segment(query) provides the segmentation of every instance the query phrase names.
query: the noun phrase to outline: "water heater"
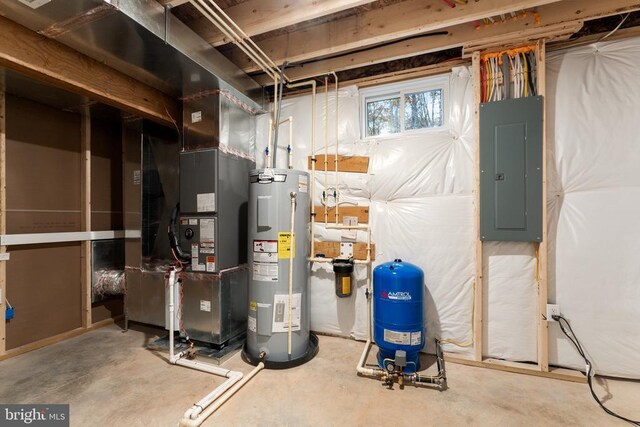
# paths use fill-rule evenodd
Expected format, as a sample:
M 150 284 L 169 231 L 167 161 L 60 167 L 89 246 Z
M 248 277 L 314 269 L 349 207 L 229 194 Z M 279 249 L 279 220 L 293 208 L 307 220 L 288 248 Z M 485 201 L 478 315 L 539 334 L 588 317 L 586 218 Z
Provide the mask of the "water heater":
M 388 364 L 393 365 L 398 355 L 402 353 L 404 372 L 413 373 L 420 370 L 420 361 L 419 354 L 424 345 L 425 340 L 424 327 L 424 275 L 422 270 L 416 266 L 398 259 L 382 264 L 375 268 L 373 273 L 374 315 L 374 339 L 379 349 L 378 356 L 378 365 L 384 369 L 389 369 Z
M 311 359 L 317 352 L 317 337 L 310 332 L 308 283 L 309 273 L 308 249 L 310 206 L 308 190 L 309 173 L 288 169 L 273 169 L 268 168 L 250 171 L 248 219 L 249 246 L 248 257 L 250 274 L 247 337 L 244 356 L 255 365 L 261 359 L 267 368 L 284 368 L 298 365 Z

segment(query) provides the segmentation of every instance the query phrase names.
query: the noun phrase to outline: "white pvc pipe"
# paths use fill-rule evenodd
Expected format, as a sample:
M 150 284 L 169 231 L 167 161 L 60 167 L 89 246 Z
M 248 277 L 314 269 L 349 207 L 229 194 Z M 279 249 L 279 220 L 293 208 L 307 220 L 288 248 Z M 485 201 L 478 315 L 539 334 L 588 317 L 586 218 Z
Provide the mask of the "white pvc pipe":
M 267 159 L 265 167 L 268 168 L 272 168 L 271 161 L 272 154 L 271 149 L 272 149 L 271 144 L 273 128 L 273 119 L 270 119 L 269 122 L 268 142 L 267 149 Z
M 339 82 L 338 77 L 336 73 L 332 71 L 330 74 L 334 75 L 335 81 L 335 103 L 336 101 L 335 110 L 335 132 L 336 146 L 334 162 L 335 172 L 335 189 L 336 193 L 335 200 L 335 223 L 338 224 L 339 212 L 339 190 L 338 185 L 339 181 L 338 174 L 338 165 L 339 143 L 339 126 L 338 122 L 339 118 Z
M 175 268 L 169 272 L 169 348 L 169 362 L 178 365 L 219 376 L 225 377 L 228 379 L 209 393 L 185 412 L 183 418 L 200 425 L 209 415 L 202 415 L 203 410 L 220 398 L 224 398 L 223 402 L 230 398 L 224 394 L 231 389 L 237 383 L 242 380 L 243 376 L 242 372 L 233 371 L 197 361 L 183 359 L 187 352 L 181 352 L 176 355 L 174 348 L 174 340 L 175 324 L 174 320 L 175 306 L 174 290 L 178 272 Z
M 290 236 L 289 261 L 288 293 L 288 355 L 291 356 L 292 350 L 292 303 L 293 281 L 293 273 L 294 243 L 295 212 L 296 204 L 296 193 L 291 191 L 290 195 L 291 199 Z
M 198 418 L 194 419 L 185 418 L 181 419 L 179 425 L 185 427 L 196 427 L 201 425 L 204 421 L 206 419 L 218 409 L 241 388 L 259 372 L 264 368 L 264 363 L 260 362 L 253 370 L 237 383 L 226 393 L 219 398 L 202 412 Z
M 175 363 L 176 359 L 174 352 L 174 331 L 175 327 L 174 322 L 174 314 L 175 310 L 174 303 L 174 289 L 176 277 L 176 270 L 172 268 L 169 274 L 169 338 L 169 359 L 170 363 Z
M 311 148 L 311 172 L 310 193 L 311 211 L 310 244 L 310 261 L 315 256 L 314 249 L 314 243 L 315 245 L 314 236 L 315 214 L 315 183 L 316 161 L 316 155 L 315 151 L 316 141 L 316 80 L 309 80 L 297 83 L 289 84 L 286 86 L 290 88 L 295 88 L 310 85 L 312 86 L 312 125 Z
M 235 31 L 233 31 L 237 38 L 244 43 L 247 41 L 251 46 L 247 45 L 248 48 L 257 53 L 262 55 L 265 61 L 266 61 L 275 69 L 279 71 L 278 67 L 259 47 L 223 10 L 223 9 L 214 2 L 209 0 L 209 3 L 216 8 L 218 14 L 223 17 L 234 27 Z M 240 36 L 236 36 L 239 32 Z M 290 81 L 286 78 L 285 76 L 285 80 Z
M 290 116 L 288 117 L 289 123 L 289 169 L 293 169 L 293 146 L 294 148 L 293 139 L 293 118 L 294 117 Z
M 324 215 L 324 222 L 326 227 L 328 220 L 328 112 L 328 78 L 326 75 L 324 80 L 325 90 L 325 97 L 324 120 L 324 187 L 324 198 L 325 204 Z
M 251 59 L 270 76 L 270 73 L 279 74 L 279 69 L 263 51 L 256 45 L 252 41 L 214 2 L 201 0 L 190 0 L 190 3 L 194 6 L 217 27 Z M 217 13 L 211 9 L 210 4 L 217 9 Z M 235 27 L 236 29 L 231 28 L 225 19 Z M 245 37 L 238 36 L 238 29 L 244 36 Z M 246 44 L 247 39 L 253 46 Z M 208 13 L 205 13 L 205 8 Z

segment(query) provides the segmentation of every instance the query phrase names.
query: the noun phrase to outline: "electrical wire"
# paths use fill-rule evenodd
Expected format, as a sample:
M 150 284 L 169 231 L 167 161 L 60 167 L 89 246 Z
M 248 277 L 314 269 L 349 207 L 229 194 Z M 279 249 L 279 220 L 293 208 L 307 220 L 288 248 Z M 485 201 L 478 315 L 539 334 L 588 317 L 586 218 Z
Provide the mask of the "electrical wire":
M 627 13 L 622 19 L 618 25 L 612 30 L 607 34 L 598 40 L 597 42 L 599 42 L 607 38 L 616 32 L 622 25 L 627 19 L 630 15 L 630 13 Z
M 568 321 L 562 315 L 555 315 L 551 317 L 557 321 L 563 333 L 572 343 L 581 357 L 583 358 L 586 365 L 586 370 L 587 382 L 592 396 L 598 404 L 607 414 L 627 422 L 633 425 L 640 426 L 640 421 L 632 420 L 616 413 L 606 407 L 598 397 L 594 391 L 592 378 L 595 374 L 592 363 L 587 357 L 576 335 Z M 566 324 L 568 331 L 562 323 Z

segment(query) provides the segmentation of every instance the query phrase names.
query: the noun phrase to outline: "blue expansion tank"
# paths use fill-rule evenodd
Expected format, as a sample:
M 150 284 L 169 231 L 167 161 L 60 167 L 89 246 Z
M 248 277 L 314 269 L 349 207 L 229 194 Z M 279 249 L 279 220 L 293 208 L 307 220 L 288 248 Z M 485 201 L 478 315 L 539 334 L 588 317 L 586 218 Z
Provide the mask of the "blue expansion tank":
M 425 343 L 424 322 L 424 272 L 416 266 L 397 259 L 392 262 L 385 263 L 375 268 L 373 273 L 374 315 L 374 340 L 379 348 L 378 357 L 378 364 L 381 368 L 386 369 L 385 359 L 395 359 L 396 350 L 405 350 L 407 364 L 403 372 L 412 373 L 420 370 L 419 354 Z

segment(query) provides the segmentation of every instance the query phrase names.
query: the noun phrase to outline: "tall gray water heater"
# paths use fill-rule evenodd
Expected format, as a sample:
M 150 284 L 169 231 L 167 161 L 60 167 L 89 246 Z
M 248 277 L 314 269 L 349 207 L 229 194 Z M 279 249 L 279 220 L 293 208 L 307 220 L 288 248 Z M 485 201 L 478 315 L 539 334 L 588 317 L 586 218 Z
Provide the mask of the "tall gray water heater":
M 309 331 L 309 303 L 308 284 L 309 272 L 308 251 L 310 210 L 308 189 L 309 185 L 309 173 L 286 169 L 272 169 L 268 168 L 250 171 L 248 219 L 249 246 L 248 257 L 251 277 L 249 284 L 249 308 L 246 345 L 244 355 L 253 364 L 263 361 L 266 368 L 285 368 L 299 365 L 311 359 L 317 353 L 318 345 L 317 337 Z M 292 197 L 294 202 L 293 208 L 294 232 L 291 237 Z M 290 271 L 292 272 L 291 294 L 289 288 Z M 289 325 L 292 331 L 289 337 Z M 290 257 L 292 266 L 290 270 Z

